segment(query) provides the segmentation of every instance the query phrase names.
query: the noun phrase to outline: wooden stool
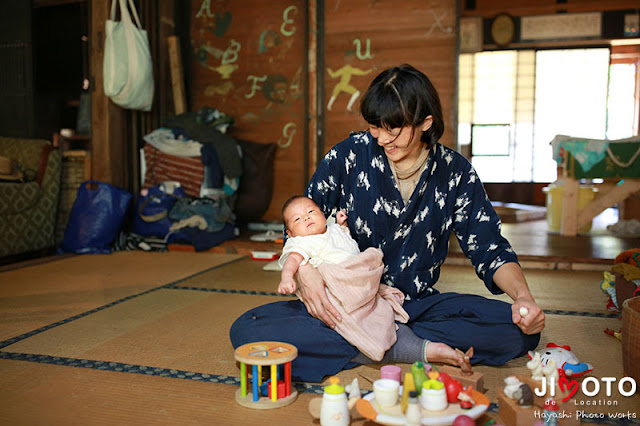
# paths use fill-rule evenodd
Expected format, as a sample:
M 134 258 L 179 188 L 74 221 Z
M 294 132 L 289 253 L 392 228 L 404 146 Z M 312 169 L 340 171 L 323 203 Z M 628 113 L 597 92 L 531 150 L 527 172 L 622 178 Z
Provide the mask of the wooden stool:
M 291 385 L 291 361 L 297 357 L 297 348 L 290 344 L 272 341 L 263 341 L 242 345 L 235 350 L 235 359 L 240 362 L 240 372 L 241 386 L 236 393 L 236 401 L 243 406 L 258 409 L 269 409 L 281 407 L 291 404 L 297 397 L 297 391 Z M 262 366 L 270 366 L 271 381 L 270 386 L 271 397 L 261 397 L 259 388 L 262 384 Z M 279 394 L 278 389 L 277 371 L 280 364 L 284 364 L 284 394 Z M 248 391 L 249 375 L 247 364 L 252 366 L 251 382 L 252 386 L 252 392 Z

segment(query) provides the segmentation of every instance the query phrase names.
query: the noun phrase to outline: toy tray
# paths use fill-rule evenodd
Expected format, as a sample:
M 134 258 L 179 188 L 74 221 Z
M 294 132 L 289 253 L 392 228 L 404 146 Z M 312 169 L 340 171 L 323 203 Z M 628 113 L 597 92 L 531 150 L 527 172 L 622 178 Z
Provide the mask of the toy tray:
M 488 408 L 490 403 L 487 397 L 483 394 L 477 391 L 473 390 L 472 395 L 475 405 L 470 409 L 464 409 L 460 408 L 459 404 L 450 404 L 444 411 L 430 411 L 422 408 L 422 424 L 437 425 L 451 425 L 456 417 L 463 414 L 475 420 L 481 416 Z M 406 425 L 406 420 L 401 408 L 400 401 L 403 388 L 401 385 L 399 389 L 400 398 L 395 406 L 388 408 L 382 408 L 376 402 L 374 393 L 371 392 L 363 397 L 377 413 L 376 417 L 372 420 L 376 423 L 384 425 L 396 425 L 401 426 Z M 361 412 L 362 405 L 355 405 L 359 413 L 367 418 L 367 413 Z

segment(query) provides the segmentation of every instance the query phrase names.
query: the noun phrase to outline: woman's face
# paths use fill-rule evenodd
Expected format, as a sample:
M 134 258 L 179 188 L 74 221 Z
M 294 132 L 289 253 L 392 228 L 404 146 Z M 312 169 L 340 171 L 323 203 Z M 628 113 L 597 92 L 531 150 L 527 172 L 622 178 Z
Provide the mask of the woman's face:
M 377 141 L 378 145 L 383 148 L 389 161 L 396 163 L 413 162 L 419 155 L 419 151 L 425 147 L 420 140 L 423 133 L 430 128 L 433 121 L 432 116 L 428 116 L 421 125 L 412 132 L 412 126 L 388 129 L 378 127 L 371 125 L 368 130 Z

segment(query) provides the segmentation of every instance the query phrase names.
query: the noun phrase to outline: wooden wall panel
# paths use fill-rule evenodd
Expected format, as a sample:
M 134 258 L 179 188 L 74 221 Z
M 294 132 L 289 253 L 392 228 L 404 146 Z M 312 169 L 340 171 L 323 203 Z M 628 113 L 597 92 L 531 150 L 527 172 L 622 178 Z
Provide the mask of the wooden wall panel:
M 360 98 L 374 77 L 385 68 L 408 63 L 424 72 L 430 79 L 438 91 L 442 102 L 446 131 L 441 141 L 448 146 L 455 146 L 456 112 L 455 102 L 456 68 L 456 0 L 408 0 L 400 2 L 393 0 L 370 1 L 366 0 L 327 0 L 324 7 L 325 34 L 324 81 L 325 118 L 324 127 L 324 152 L 348 136 L 350 131 L 365 129 L 367 125 L 359 114 Z M 350 110 L 349 102 L 354 97 Z
M 230 1 L 191 0 L 191 43 L 195 60 L 192 66 L 192 110 L 196 111 L 204 106 L 214 107 L 234 118 L 235 122 L 228 133 L 235 138 L 264 143 L 278 143 L 275 170 L 274 197 L 264 220 L 279 220 L 281 205 L 291 195 L 303 192 L 306 185 L 306 99 L 307 48 L 305 44 L 307 11 L 306 2 L 301 0 Z

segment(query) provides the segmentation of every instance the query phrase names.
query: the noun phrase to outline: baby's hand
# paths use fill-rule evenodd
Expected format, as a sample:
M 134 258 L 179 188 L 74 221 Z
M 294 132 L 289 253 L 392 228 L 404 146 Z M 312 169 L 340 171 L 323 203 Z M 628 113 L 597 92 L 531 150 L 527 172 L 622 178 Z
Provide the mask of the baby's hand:
M 297 288 L 296 285 L 295 281 L 292 279 L 283 279 L 280 283 L 278 287 L 278 293 L 283 294 L 290 294 L 295 292 Z
M 346 223 L 347 217 L 346 211 L 343 209 L 341 210 L 339 210 L 336 214 L 336 223 L 339 225 L 343 225 Z

